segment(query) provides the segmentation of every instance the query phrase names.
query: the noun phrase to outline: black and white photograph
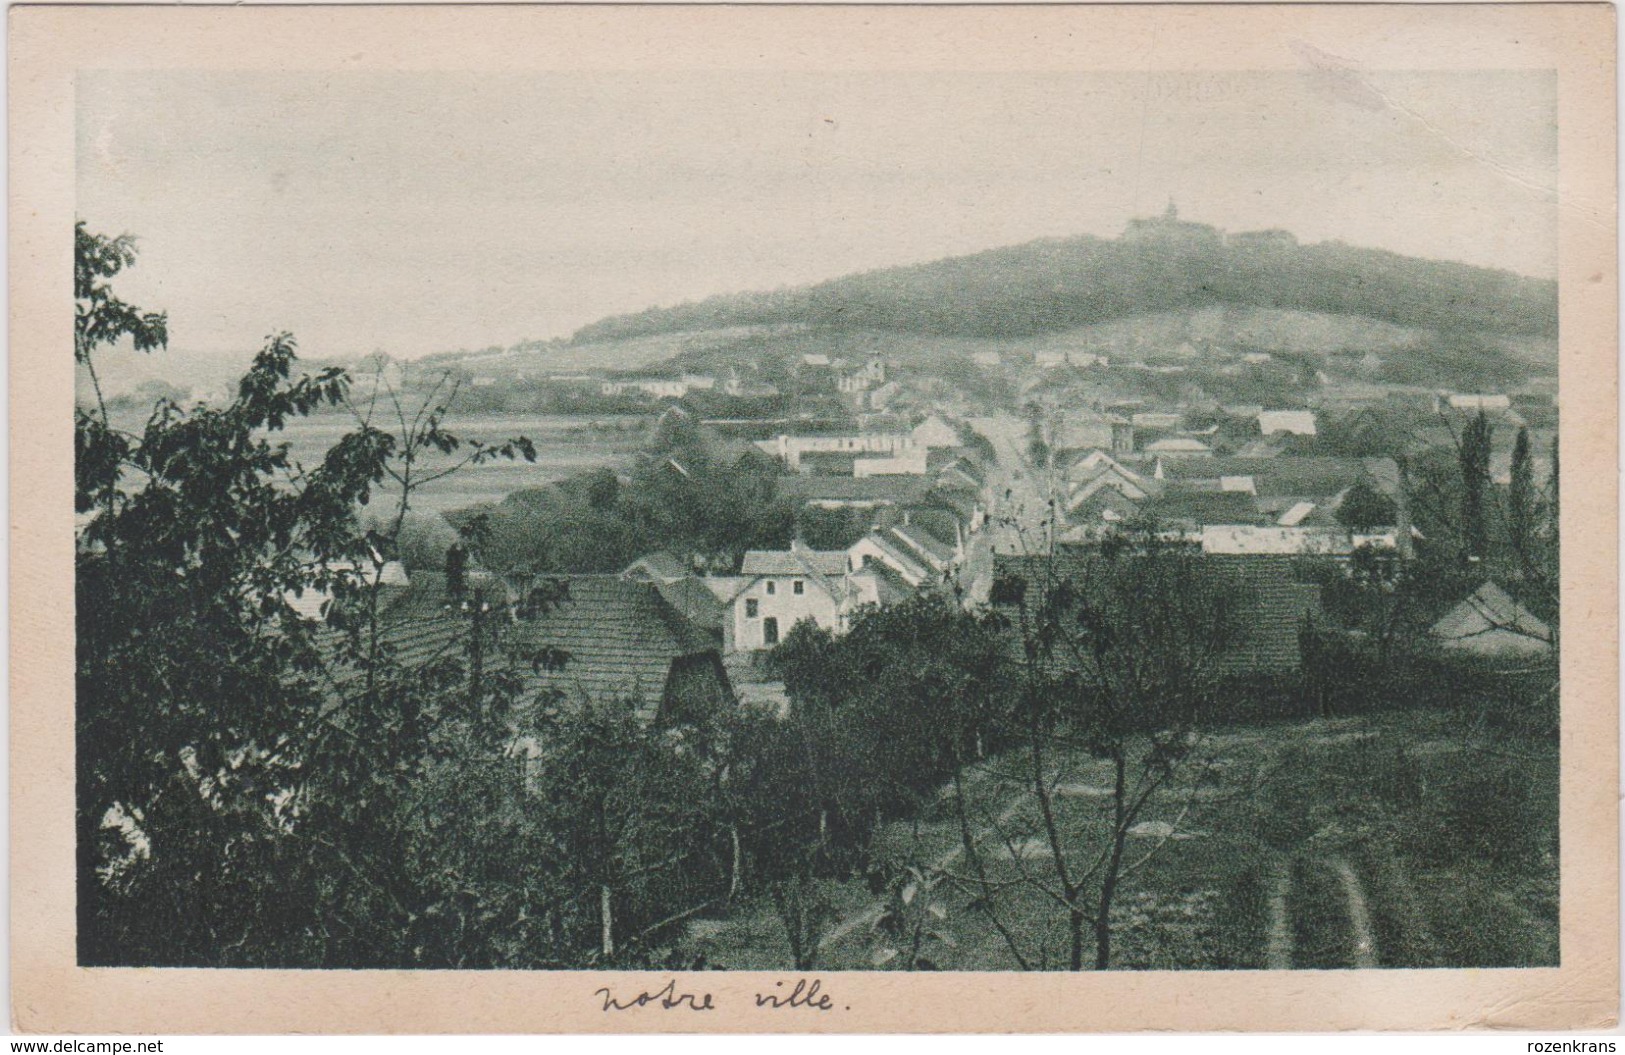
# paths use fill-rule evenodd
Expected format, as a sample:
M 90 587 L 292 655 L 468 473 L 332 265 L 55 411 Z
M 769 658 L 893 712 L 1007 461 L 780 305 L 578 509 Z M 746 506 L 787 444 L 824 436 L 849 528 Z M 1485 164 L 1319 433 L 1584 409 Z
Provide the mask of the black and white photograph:
M 427 65 L 247 68 L 114 61 L 72 76 L 73 540 L 73 625 L 72 756 L 72 963 L 79 968 L 436 972 L 634 972 L 582 990 L 608 1028 L 654 1005 L 700 1012 L 707 972 L 759 972 L 767 1006 L 840 1014 L 874 973 L 995 975 L 1555 969 L 1568 966 L 1568 672 L 1561 539 L 1560 344 L 1571 355 L 1563 227 L 1584 207 L 1560 198 L 1558 70 L 1491 62 L 1385 68 L 1343 58 L 1304 37 L 1284 68 L 1016 68 L 609 65 L 565 70 Z M 1615 482 L 1590 458 L 1577 502 Z

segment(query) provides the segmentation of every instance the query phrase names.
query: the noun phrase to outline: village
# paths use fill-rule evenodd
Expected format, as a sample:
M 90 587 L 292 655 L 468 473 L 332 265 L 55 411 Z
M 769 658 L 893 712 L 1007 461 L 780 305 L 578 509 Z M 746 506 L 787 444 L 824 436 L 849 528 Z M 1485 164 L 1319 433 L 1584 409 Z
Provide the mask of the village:
M 293 727 L 328 768 L 305 768 L 278 725 L 223 758 L 213 796 L 250 760 L 266 768 L 273 839 L 300 839 L 322 810 L 340 809 L 406 859 L 427 915 L 361 879 L 354 937 L 273 917 L 258 962 L 939 969 L 1269 968 L 1541 964 L 1554 957 L 1558 507 L 1556 378 L 1499 347 L 1452 353 L 1432 384 L 1416 375 L 1441 336 L 1220 303 L 997 343 L 767 325 L 726 331 L 636 367 L 547 374 L 521 349 L 403 365 L 383 359 L 289 381 L 293 348 L 272 342 L 223 418 L 203 400 L 192 414 L 262 444 L 271 415 L 310 417 L 339 440 L 312 470 L 264 445 L 262 504 L 286 503 L 304 535 L 217 551 L 260 585 L 242 595 L 245 649 L 276 648 L 259 692 L 310 701 Z M 1217 244 L 1266 255 L 1293 243 L 1276 232 L 1226 236 L 1169 210 L 1131 224 L 1119 243 L 1170 253 Z M 168 493 L 150 485 L 125 495 L 116 479 L 82 498 L 80 559 L 92 573 L 112 572 L 106 526 Z M 508 492 L 461 507 L 423 501 L 440 482 L 486 463 L 507 465 Z M 154 841 L 116 799 L 101 816 L 125 841 L 98 883 L 141 874 Z M 456 438 L 481 415 L 521 432 L 525 413 L 574 414 L 543 441 Z M 605 453 L 586 469 L 542 468 L 550 441 Z M 476 902 L 509 914 L 524 940 L 459 916 Z M 305 773 L 378 792 L 300 797 Z M 166 541 L 131 519 L 156 569 L 170 566 Z M 491 835 L 453 835 L 478 816 Z M 1519 762 L 1483 766 L 1512 744 Z

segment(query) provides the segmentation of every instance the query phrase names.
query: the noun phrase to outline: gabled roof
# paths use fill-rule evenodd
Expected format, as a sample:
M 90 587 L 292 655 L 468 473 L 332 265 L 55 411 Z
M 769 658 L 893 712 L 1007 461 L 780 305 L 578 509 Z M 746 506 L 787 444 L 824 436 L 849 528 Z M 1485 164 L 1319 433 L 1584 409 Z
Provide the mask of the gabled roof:
M 749 578 L 773 575 L 782 576 L 800 576 L 812 573 L 823 576 L 841 576 L 846 572 L 847 556 L 845 551 L 819 551 L 805 549 L 801 550 L 752 550 L 745 553 L 741 567 L 741 576 Z
M 1493 651 L 1510 635 L 1528 640 L 1523 650 L 1531 651 L 1552 645 L 1552 629 L 1494 582 L 1485 582 L 1472 594 L 1449 611 L 1431 628 L 1430 633 L 1449 645 Z M 1492 644 L 1491 638 L 1501 639 Z
M 932 570 L 919 555 L 913 552 L 898 538 L 888 531 L 876 529 L 854 543 L 848 554 L 868 544 L 882 553 L 881 562 L 891 567 L 900 574 L 923 581 L 931 577 Z
M 635 561 L 622 572 L 623 577 L 631 579 L 647 579 L 659 582 L 671 582 L 688 576 L 690 572 L 676 556 L 667 551 L 658 551 L 644 556 Z
M 929 532 L 915 525 L 905 524 L 892 527 L 890 531 L 906 546 L 934 563 L 939 568 L 952 562 L 956 555 L 954 548 L 938 539 Z
M 647 707 L 659 706 L 675 661 L 718 651 L 714 638 L 679 613 L 651 583 L 628 581 L 617 576 L 562 576 L 569 598 L 533 618 L 521 618 L 510 632 L 510 638 L 519 649 L 545 647 L 561 650 L 568 655 L 562 670 L 533 672 L 535 681 L 573 696 L 585 695 L 591 698 L 631 697 Z
M 883 606 L 900 603 L 909 599 L 915 595 L 915 591 L 897 571 L 882 563 L 872 562 L 851 573 L 851 579 L 873 579 L 878 604 Z

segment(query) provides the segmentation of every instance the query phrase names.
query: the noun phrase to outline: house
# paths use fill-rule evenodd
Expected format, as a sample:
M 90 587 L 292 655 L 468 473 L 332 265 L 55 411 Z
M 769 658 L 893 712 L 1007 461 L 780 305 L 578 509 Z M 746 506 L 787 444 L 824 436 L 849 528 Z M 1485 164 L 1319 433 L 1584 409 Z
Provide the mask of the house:
M 1002 358 L 999 352 L 985 351 L 971 353 L 970 357 L 973 364 L 984 369 L 996 368 L 1002 365 Z
M 871 390 L 868 394 L 869 405 L 872 410 L 879 411 L 885 411 L 902 392 L 902 386 L 897 381 L 889 381 Z
M 562 600 L 517 616 L 508 635 L 510 651 L 521 656 L 528 650 L 550 649 L 563 663 L 534 663 L 527 671 L 528 686 L 560 692 L 564 699 L 630 700 L 646 719 L 658 722 L 680 717 L 687 707 L 732 705 L 735 694 L 722 663 L 719 642 L 672 606 L 653 582 L 642 582 L 611 575 L 576 575 L 557 578 L 565 593 Z
M 1161 459 L 1202 458 L 1213 458 L 1213 450 L 1209 445 L 1191 437 L 1179 436 L 1172 436 L 1154 441 L 1145 447 L 1145 452 Z
M 1134 502 L 1140 502 L 1146 499 L 1154 489 L 1160 489 L 1156 484 L 1114 464 L 1102 468 L 1082 482 L 1070 486 L 1066 501 L 1066 508 L 1069 513 L 1104 491 L 1111 491 Z
M 932 579 L 932 569 L 888 530 L 875 529 L 847 549 L 848 564 L 853 571 L 873 566 L 885 567 L 902 582 L 910 587 L 918 587 Z
M 946 422 L 940 415 L 932 414 L 927 417 L 912 430 L 911 437 L 913 447 L 928 450 L 936 448 L 955 447 L 962 443 L 958 431 Z
M 815 551 L 796 540 L 787 551 L 748 551 L 744 556 L 739 576 L 749 582 L 732 599 L 732 616 L 725 638 L 729 651 L 754 651 L 775 647 L 796 623 L 806 619 L 825 629 L 838 631 L 848 595 L 845 580 L 848 569 L 847 551 Z
M 1134 425 L 1127 419 L 1088 408 L 1063 414 L 1052 426 L 1050 444 L 1056 451 L 1100 449 L 1120 454 L 1132 453 L 1134 447 Z
M 1338 526 L 1293 526 L 1246 524 L 1204 524 L 1200 533 L 1202 552 L 1211 555 L 1278 555 L 1348 557 L 1361 547 L 1393 550 L 1398 543 L 1392 532 L 1357 533 Z
M 955 490 L 963 490 L 979 494 L 986 483 L 986 472 L 982 465 L 975 459 L 969 456 L 957 455 L 951 460 L 934 468 L 933 480 L 934 486 L 940 489 Z
M 1154 478 L 1175 481 L 1219 481 L 1225 478 L 1251 477 L 1254 492 L 1259 496 L 1287 499 L 1329 499 L 1341 494 L 1356 483 L 1364 483 L 1381 493 L 1395 499 L 1401 492 L 1399 467 L 1391 457 L 1353 458 L 1318 456 L 1281 456 L 1266 458 L 1218 457 L 1198 460 L 1186 459 L 1166 459 L 1159 461 L 1153 472 Z
M 783 476 L 776 481 L 778 494 L 794 503 L 829 509 L 871 509 L 902 506 L 921 501 L 930 489 L 930 480 L 924 476 L 903 475 L 858 477 L 816 476 Z
M 1034 356 L 1035 366 L 1040 369 L 1054 369 L 1068 364 L 1068 354 L 1063 351 L 1037 351 Z
M 875 454 L 889 456 L 913 450 L 916 445 L 910 434 L 902 432 L 865 431 L 857 434 L 778 435 L 772 439 L 757 441 L 756 445 L 765 452 L 780 459 L 790 471 L 799 471 L 801 455 L 811 452 L 839 452 L 861 455 Z
M 715 387 L 715 379 L 709 376 L 697 375 L 686 375 L 680 378 L 643 378 L 603 381 L 600 386 L 601 395 L 614 396 L 638 393 L 657 399 L 681 399 L 692 390 L 709 390 Z
M 801 454 L 798 460 L 798 471 L 807 474 L 852 477 L 855 464 L 863 455 L 857 452 L 847 451 L 808 451 Z
M 852 476 L 859 478 L 890 475 L 924 475 L 927 471 L 927 449 L 920 447 L 890 456 L 860 456 L 852 462 Z
M 667 601 L 656 583 L 606 575 L 549 577 L 547 592 L 560 594 L 551 605 L 527 605 L 525 595 L 543 584 L 511 583 L 487 574 L 472 579 L 466 590 L 453 594 L 441 573 L 416 571 L 406 584 L 384 586 L 379 599 L 380 640 L 402 667 L 413 668 L 466 654 L 478 614 L 503 627 L 501 648 L 488 651 L 483 660 L 487 670 L 508 669 L 521 676 L 524 695 L 534 699 L 544 691 L 557 691 L 565 701 L 621 699 L 632 703 L 647 721 L 679 720 L 688 706 L 730 705 L 735 697 L 722 665 L 718 635 L 698 627 Z
M 1066 511 L 1069 522 L 1079 526 L 1101 526 L 1125 524 L 1139 519 L 1142 515 L 1143 499 L 1137 500 L 1114 487 L 1105 486 L 1086 493 L 1080 493 L 1069 499 Z
M 1306 436 L 1316 436 L 1316 415 L 1310 410 L 1274 410 L 1259 412 L 1256 419 L 1263 435 L 1267 437 L 1279 433 Z
M 1470 412 L 1498 412 L 1510 410 L 1511 400 L 1508 395 L 1498 394 L 1440 393 L 1435 397 L 1434 406 L 1436 414 L 1446 405 L 1450 410 Z
M 1132 414 L 1130 423 L 1136 430 L 1151 431 L 1171 431 L 1180 428 L 1183 422 L 1183 417 L 1180 413 L 1144 411 Z
M 693 574 L 677 557 L 667 551 L 657 551 L 636 560 L 621 573 L 622 577 L 630 580 L 663 583 L 675 582 Z
M 1199 533 L 1207 526 L 1260 524 L 1265 518 L 1260 514 L 1253 495 L 1243 491 L 1228 491 L 1183 485 L 1165 487 L 1159 494 L 1139 504 L 1141 518 L 1162 528 Z
M 1431 627 L 1430 634 L 1444 649 L 1491 657 L 1530 656 L 1549 652 L 1555 647 L 1555 636 L 1550 626 L 1531 613 L 1494 582 L 1485 582 L 1475 592 L 1455 606 Z
M 1295 558 L 1279 556 L 1203 556 L 1186 556 L 1178 574 L 1187 576 L 1193 589 L 1212 590 L 1230 601 L 1228 637 L 1215 659 L 1219 671 L 1225 676 L 1249 676 L 1288 673 L 1301 666 L 1300 634 L 1304 627 L 1322 617 L 1319 586 L 1296 580 Z M 1047 585 L 1067 580 L 1086 593 L 1100 577 L 1099 557 L 1087 546 L 1054 557 L 994 556 L 994 583 L 991 594 L 995 608 L 1036 611 L 1045 600 L 1040 593 Z M 1011 618 L 1011 626 L 1020 626 L 1023 620 Z

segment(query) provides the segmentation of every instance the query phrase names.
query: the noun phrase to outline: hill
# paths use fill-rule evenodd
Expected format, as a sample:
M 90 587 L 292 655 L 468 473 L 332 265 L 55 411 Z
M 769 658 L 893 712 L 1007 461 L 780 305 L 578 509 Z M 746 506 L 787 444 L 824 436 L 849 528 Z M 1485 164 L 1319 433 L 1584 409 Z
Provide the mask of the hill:
M 1456 263 L 1422 259 L 1337 243 L 1300 245 L 1284 231 L 1225 237 L 1211 227 L 1170 220 L 1136 222 L 1125 237 L 1113 240 L 1090 237 L 1044 240 L 934 262 L 855 274 L 811 286 L 713 297 L 703 301 L 607 318 L 578 330 L 569 343 L 581 346 L 723 329 L 794 327 L 821 331 L 882 333 L 1028 344 L 1035 339 L 1153 316 L 1193 318 L 1216 309 L 1231 317 L 1353 319 L 1383 346 L 1407 346 L 1421 333 L 1520 345 L 1542 359 L 1555 354 L 1557 283 Z

